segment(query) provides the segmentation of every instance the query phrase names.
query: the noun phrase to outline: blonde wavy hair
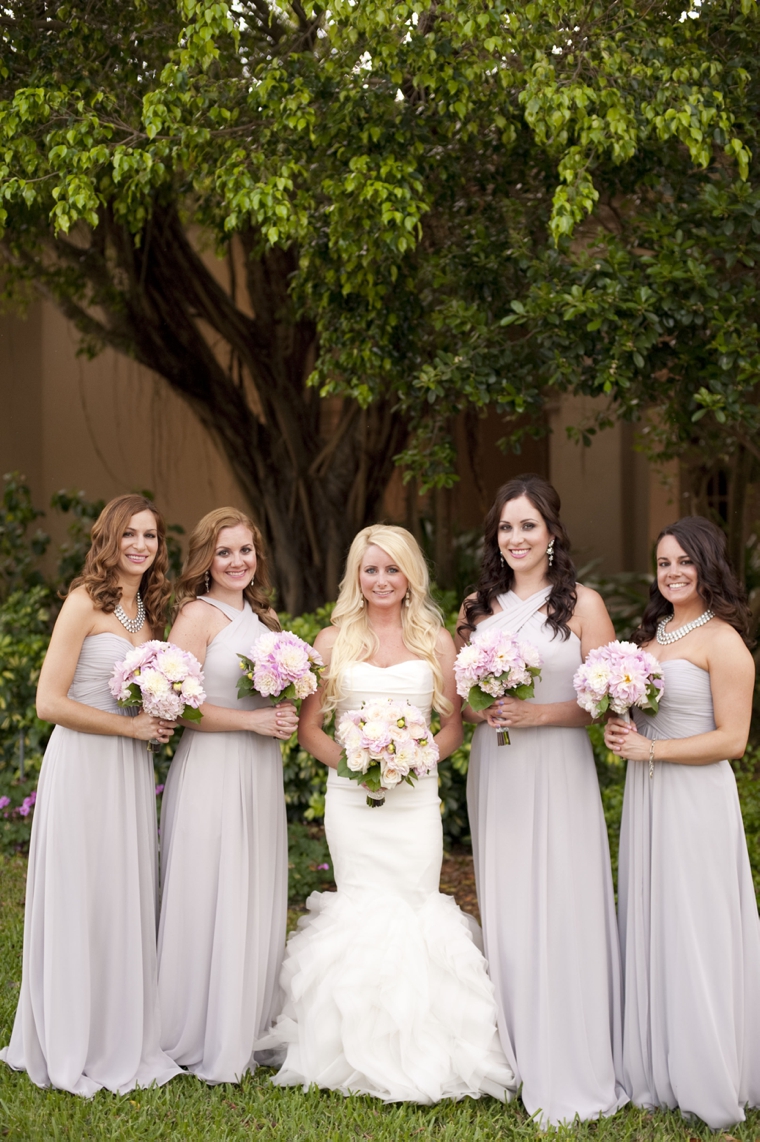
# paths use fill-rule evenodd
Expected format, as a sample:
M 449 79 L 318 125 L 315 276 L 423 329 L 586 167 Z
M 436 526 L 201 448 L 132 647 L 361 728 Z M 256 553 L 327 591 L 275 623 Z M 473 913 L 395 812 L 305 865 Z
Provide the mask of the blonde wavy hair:
M 82 571 L 60 595 L 64 598 L 77 587 L 84 586 L 96 608 L 111 614 L 120 602 L 122 590 L 118 583 L 118 566 L 121 556 L 121 541 L 132 517 L 144 511 L 149 511 L 155 519 L 158 543 L 156 557 L 142 576 L 139 589 L 149 625 L 158 638 L 163 637 L 167 606 L 171 591 L 171 585 L 167 577 L 168 555 L 163 517 L 152 501 L 139 494 L 125 494 L 108 502 L 91 528 L 91 546 L 87 554 Z
M 379 639 L 368 622 L 367 611 L 359 580 L 361 562 L 368 548 L 374 544 L 387 553 L 408 580 L 409 603 L 401 605 L 402 639 L 410 651 L 430 664 L 434 681 L 433 706 L 438 712 L 446 714 L 453 708 L 444 694 L 443 675 L 436 651 L 438 636 L 443 626 L 442 613 L 430 595 L 428 568 L 418 543 L 406 529 L 397 526 L 378 524 L 365 528 L 357 534 L 350 547 L 336 605 L 331 620 L 338 631 L 332 650 L 329 670 L 325 676 L 322 707 L 325 714 L 334 709 L 341 697 L 341 679 L 346 668 L 355 662 L 371 659 L 379 648 Z
M 271 592 L 266 555 L 260 530 L 244 512 L 232 507 L 223 507 L 210 511 L 197 523 L 188 539 L 188 554 L 181 574 L 177 581 L 174 608 L 175 617 L 186 603 L 206 593 L 205 577 L 212 564 L 221 529 L 243 525 L 251 532 L 256 555 L 256 571 L 254 580 L 244 589 L 243 594 L 254 612 L 269 629 L 280 631 L 279 621 L 271 615 Z

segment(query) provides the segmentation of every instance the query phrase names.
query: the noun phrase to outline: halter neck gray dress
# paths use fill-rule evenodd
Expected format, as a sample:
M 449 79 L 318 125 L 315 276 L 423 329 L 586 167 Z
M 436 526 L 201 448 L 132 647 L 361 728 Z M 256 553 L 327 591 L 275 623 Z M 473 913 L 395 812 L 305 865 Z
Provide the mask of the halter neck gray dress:
M 656 763 L 650 780 L 648 763 L 628 762 L 620 843 L 619 878 L 619 913 L 624 972 L 624 1077 L 633 1102 L 644 1107 L 677 1107 L 702 1119 L 714 1130 L 743 1121 L 745 1105 L 760 1106 L 760 925 L 735 779 L 728 760 L 706 765 Z M 651 740 L 692 737 L 715 729 L 709 673 L 684 658 L 664 661 L 665 690 L 658 714 L 652 718 L 634 710 L 637 729 Z
M 209 1083 L 235 1082 L 254 1067 L 253 1042 L 268 1026 L 278 1000 L 278 977 L 285 943 L 288 866 L 282 755 L 279 740 L 247 731 L 211 733 L 186 729 L 168 774 L 162 808 L 162 899 L 158 954 L 163 1047 L 172 1058 Z M 208 704 L 233 709 L 268 708 L 269 701 L 255 694 L 240 700 L 235 689 L 240 675 L 238 652 L 246 654 L 266 629 L 246 601 L 242 611 L 207 596 L 202 600 L 220 610 L 230 621 L 209 644 L 203 668 Z
M 55 726 L 42 763 L 31 838 L 27 883 L 21 992 L 11 1041 L 0 1057 L 14 1069 L 25 1070 L 34 1083 L 90 1097 L 102 1088 L 119 1093 L 166 1082 L 182 1071 L 161 1049 L 156 980 L 157 848 L 153 760 L 144 742 L 123 737 L 84 733 Z M 133 646 L 128 640 L 109 631 L 85 637 L 68 697 L 87 706 L 125 716 L 107 687 L 114 666 Z
M 608 842 L 595 765 L 585 728 L 541 727 L 510 729 L 511 745 L 498 746 L 496 731 L 483 722 L 474 732 L 468 777 L 468 804 L 486 956 L 496 992 L 502 1046 L 522 1088 L 522 1101 L 544 1126 L 611 1115 L 627 1101 L 622 1082 L 620 961 Z M 549 595 L 548 587 L 524 601 L 512 592 L 498 598 L 502 611 L 480 621 L 476 631 L 503 627 L 537 646 L 544 662 L 533 701 L 541 704 L 575 700 L 572 678 L 581 661 L 581 645 L 575 633 L 565 640 L 553 633 L 540 610 Z

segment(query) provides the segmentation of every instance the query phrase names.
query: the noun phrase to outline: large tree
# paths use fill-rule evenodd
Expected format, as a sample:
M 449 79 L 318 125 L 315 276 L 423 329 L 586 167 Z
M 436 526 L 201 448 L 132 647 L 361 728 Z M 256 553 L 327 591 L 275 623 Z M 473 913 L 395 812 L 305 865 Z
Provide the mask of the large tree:
M 81 330 L 92 352 L 107 343 L 154 369 L 187 401 L 215 436 L 273 546 L 284 603 L 295 611 L 333 594 L 345 544 L 374 515 L 398 453 L 425 485 L 452 480 L 451 421 L 460 408 L 496 408 L 511 430 L 541 431 L 540 412 L 547 385 L 604 394 L 627 417 L 659 397 L 651 376 L 679 377 L 678 416 L 724 417 L 731 395 L 714 388 L 725 372 L 716 338 L 697 333 L 693 298 L 674 317 L 672 296 L 694 288 L 729 293 L 722 316 L 754 279 L 748 251 L 730 266 L 707 238 L 694 238 L 719 286 L 708 285 L 677 248 L 678 218 L 689 208 L 708 218 L 751 215 L 753 121 L 746 109 L 757 80 L 756 4 L 711 0 L 684 14 L 681 2 L 535 0 L 531 3 L 339 1 L 326 10 L 313 3 L 81 0 L 60 4 L 7 0 L 0 21 L 4 49 L 0 82 L 0 212 L 8 289 L 33 287 L 54 300 Z M 205 234 L 230 264 L 224 285 L 200 254 Z M 757 335 L 751 321 L 740 330 L 748 345 Z M 684 349 L 697 362 L 683 374 Z M 755 380 L 745 371 L 748 404 Z

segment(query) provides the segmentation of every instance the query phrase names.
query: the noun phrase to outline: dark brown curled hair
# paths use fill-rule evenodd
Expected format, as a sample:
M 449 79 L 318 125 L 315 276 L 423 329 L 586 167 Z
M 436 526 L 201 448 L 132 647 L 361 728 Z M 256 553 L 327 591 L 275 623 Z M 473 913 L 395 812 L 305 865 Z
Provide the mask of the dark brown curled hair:
M 568 622 L 574 611 L 577 600 L 575 569 L 569 554 L 569 537 L 560 517 L 561 500 L 556 490 L 548 481 L 535 474 L 529 473 L 514 478 L 500 488 L 484 522 L 484 548 L 480 575 L 475 597 L 464 604 L 465 622 L 457 629 L 465 639 L 475 630 L 476 620 L 492 613 L 492 603 L 495 598 L 511 589 L 514 581 L 514 571 L 502 560 L 498 542 L 498 529 L 504 507 L 507 503 L 524 495 L 541 515 L 554 539 L 553 561 L 546 573 L 552 587 L 547 603 L 547 623 L 555 633 L 567 640 L 570 633 Z
M 95 606 L 106 613 L 112 613 L 121 600 L 122 589 L 118 584 L 118 565 L 121 554 L 121 540 L 131 518 L 142 511 L 150 511 L 155 518 L 158 543 L 156 557 L 141 579 L 139 590 L 144 606 L 147 620 L 154 633 L 163 638 L 167 604 L 171 593 L 171 586 L 167 578 L 168 558 L 164 519 L 150 499 L 138 494 L 127 494 L 115 498 L 106 504 L 91 530 L 91 546 L 87 554 L 82 573 L 71 582 L 64 596 L 79 586 L 84 586 Z
M 700 516 L 686 516 L 663 529 L 656 541 L 656 547 L 665 536 L 672 535 L 696 567 L 698 592 L 707 608 L 735 629 L 749 646 L 753 644 L 750 635 L 750 614 L 745 595 L 728 561 L 726 539 L 722 530 L 710 520 Z M 664 616 L 672 614 L 673 609 L 660 592 L 656 577 L 650 587 L 649 600 L 643 615 L 641 624 L 632 636 L 632 640 L 639 645 L 650 642 L 655 636 L 658 623 Z
M 246 514 L 234 507 L 224 507 L 210 511 L 197 523 L 188 539 L 188 555 L 177 583 L 174 610 L 174 618 L 186 603 L 206 593 L 205 577 L 212 564 L 219 534 L 222 529 L 243 525 L 251 532 L 256 556 L 256 577 L 243 591 L 244 597 L 265 626 L 278 632 L 281 628 L 279 622 L 271 613 L 271 591 L 265 550 L 260 530 Z

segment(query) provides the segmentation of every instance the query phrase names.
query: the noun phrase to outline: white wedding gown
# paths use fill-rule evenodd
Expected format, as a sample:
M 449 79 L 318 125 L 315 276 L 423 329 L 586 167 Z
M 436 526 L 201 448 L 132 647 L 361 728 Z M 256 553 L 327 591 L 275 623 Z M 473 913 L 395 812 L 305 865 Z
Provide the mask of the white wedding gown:
M 480 950 L 478 925 L 438 890 L 442 855 L 442 831 L 436 775 L 423 778 L 412 787 L 404 783 L 387 793 L 384 807 L 368 808 L 365 789 L 329 770 L 325 823 L 338 892 L 312 894 L 307 902 L 309 911 L 288 943 L 281 979 L 286 1002 L 272 1033 L 257 1044 L 264 1048 L 285 1048 L 285 1062 L 273 1081 L 278 1085 L 315 1085 L 348 1094 L 365 1093 L 387 1102 L 404 1101 L 431 1104 L 445 1098 L 478 1097 L 486 1093 L 505 1101 L 516 1084 L 498 1040 L 494 991 Z M 356 662 L 346 673 L 339 713 L 360 707 L 365 699 L 406 697 L 429 716 L 432 694 L 432 673 L 426 661 L 412 660 L 387 668 Z

